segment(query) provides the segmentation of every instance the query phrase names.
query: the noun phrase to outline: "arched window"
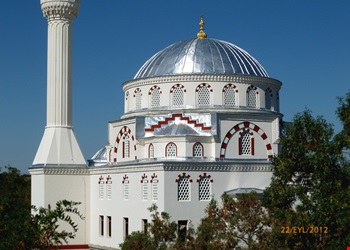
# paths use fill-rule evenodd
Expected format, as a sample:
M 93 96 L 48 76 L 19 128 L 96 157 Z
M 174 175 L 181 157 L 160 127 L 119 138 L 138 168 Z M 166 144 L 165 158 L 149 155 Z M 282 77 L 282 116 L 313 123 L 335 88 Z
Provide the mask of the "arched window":
M 148 183 L 147 174 L 146 176 L 145 172 L 141 178 L 141 196 L 143 201 L 147 201 L 148 199 Z
M 210 105 L 210 91 L 209 87 L 205 84 L 203 84 L 196 88 L 197 94 L 197 105 L 200 106 L 206 106 Z
M 177 180 L 176 181 L 178 184 L 178 201 L 189 201 L 190 199 L 190 184 L 192 181 L 192 179 L 190 179 L 190 175 L 186 175 L 184 172 L 183 175 L 179 175 Z
M 111 200 L 112 198 L 112 181 L 110 176 L 108 174 L 106 182 L 107 191 L 106 189 L 107 199 L 107 200 Z
M 171 142 L 172 143 L 169 143 L 166 147 L 166 157 L 176 157 L 177 155 L 177 149 L 176 144 L 175 144 Z
M 197 180 L 198 184 L 199 196 L 199 200 L 202 201 L 210 201 L 211 199 L 211 182 L 213 182 L 210 175 L 207 176 L 205 172 L 203 176 L 201 174 Z
M 160 105 L 160 96 L 161 92 L 159 87 L 158 86 L 154 86 L 150 89 L 149 93 L 150 97 L 150 107 L 152 108 L 159 107 Z
M 105 182 L 103 177 L 101 176 L 100 175 L 98 183 L 99 185 L 99 199 L 104 199 L 105 197 Z
M 154 158 L 154 147 L 152 143 L 149 145 L 149 149 L 148 152 L 149 158 Z
M 159 182 L 158 177 L 155 173 L 151 176 L 151 187 L 152 189 L 151 188 L 152 195 L 151 193 L 152 199 L 152 201 L 158 201 L 158 186 Z
M 135 109 L 141 109 L 141 95 L 142 97 L 141 89 L 139 88 L 137 88 L 134 93 L 134 97 L 136 98 L 135 103 Z
M 252 107 L 256 108 L 257 106 L 257 93 L 258 95 L 257 88 L 255 86 L 251 85 L 247 90 L 247 105 L 248 107 Z
M 235 106 L 237 105 L 236 94 L 239 91 L 235 89 L 236 87 L 235 85 L 231 84 L 227 84 L 223 89 L 223 105 L 228 106 Z
M 240 134 L 239 141 L 239 155 L 254 155 L 254 140 L 253 135 L 248 129 L 244 129 Z
M 177 84 L 178 85 L 174 85 L 171 89 L 170 92 L 172 95 L 172 106 L 183 106 L 184 104 L 184 92 L 186 92 L 183 85 Z
M 124 200 L 129 200 L 129 180 L 127 175 L 125 174 L 123 177 L 123 182 L 122 180 L 123 188 L 123 196 Z
M 193 147 L 193 157 L 203 157 L 204 153 L 203 146 L 201 143 L 198 142 L 194 144 Z
M 272 92 L 270 88 L 267 88 L 265 92 L 265 108 L 269 110 L 271 110 L 271 106 Z

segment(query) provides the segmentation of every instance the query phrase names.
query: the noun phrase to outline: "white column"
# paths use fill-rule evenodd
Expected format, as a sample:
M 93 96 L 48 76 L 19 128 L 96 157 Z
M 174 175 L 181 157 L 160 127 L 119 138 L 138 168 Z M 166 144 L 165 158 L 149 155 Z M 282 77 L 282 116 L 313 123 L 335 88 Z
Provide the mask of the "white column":
M 86 163 L 74 134 L 72 127 L 72 25 L 73 19 L 77 16 L 80 6 L 80 0 L 41 0 L 41 7 L 44 15 L 48 21 L 48 42 L 47 85 L 47 123 L 43 137 L 33 163 L 33 167 L 48 166 L 65 166 L 69 167 L 76 166 L 86 166 Z

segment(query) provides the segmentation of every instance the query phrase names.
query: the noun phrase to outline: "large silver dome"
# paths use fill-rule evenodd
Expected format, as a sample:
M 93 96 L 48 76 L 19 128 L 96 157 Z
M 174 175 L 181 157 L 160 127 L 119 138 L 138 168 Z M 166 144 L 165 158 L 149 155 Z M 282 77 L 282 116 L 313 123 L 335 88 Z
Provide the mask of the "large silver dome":
M 182 74 L 237 74 L 259 76 L 264 77 L 268 77 L 268 74 L 259 62 L 244 50 L 237 46 L 228 42 L 209 38 L 196 38 L 178 42 L 160 51 L 150 58 L 140 69 L 135 76 L 134 79 L 158 76 Z

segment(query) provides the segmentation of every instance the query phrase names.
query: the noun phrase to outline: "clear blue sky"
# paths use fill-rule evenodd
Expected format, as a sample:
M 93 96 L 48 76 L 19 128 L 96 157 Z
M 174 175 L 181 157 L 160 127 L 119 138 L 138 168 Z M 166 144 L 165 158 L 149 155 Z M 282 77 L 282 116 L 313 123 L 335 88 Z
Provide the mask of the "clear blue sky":
M 91 158 L 93 154 L 107 142 L 107 122 L 118 119 L 123 111 L 123 101 L 124 97 L 121 84 L 133 77 L 146 60 L 158 51 L 175 42 L 194 37 L 198 31 L 199 16 L 202 12 L 205 16 L 205 30 L 209 37 L 228 41 L 246 50 L 262 64 L 271 77 L 282 81 L 283 85 L 280 93 L 281 109 L 286 121 L 291 120 L 295 113 L 302 111 L 306 108 L 312 110 L 314 115 L 322 115 L 339 130 L 341 126 L 335 115 L 335 111 L 338 105 L 336 97 L 344 95 L 350 88 L 350 1 L 344 0 L 333 1 L 329 0 L 225 0 L 211 1 L 179 0 L 174 1 L 162 0 L 131 0 L 127 1 L 107 0 L 82 0 L 79 16 L 74 22 L 73 42 L 73 124 L 76 136 L 86 159 Z M 46 73 L 47 21 L 42 15 L 39 0 L 12 0 L 3 2 L 0 23 L 0 166 L 11 165 L 21 169 L 24 174 L 31 165 L 43 134 L 46 123 Z

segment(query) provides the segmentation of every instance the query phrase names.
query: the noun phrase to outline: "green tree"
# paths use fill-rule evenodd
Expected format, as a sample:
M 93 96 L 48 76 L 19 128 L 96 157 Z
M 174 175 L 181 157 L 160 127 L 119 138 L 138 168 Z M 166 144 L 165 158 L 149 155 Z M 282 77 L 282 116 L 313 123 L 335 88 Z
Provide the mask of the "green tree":
M 120 244 L 121 250 L 127 250 L 131 249 L 136 250 L 141 250 L 145 249 L 150 250 L 156 250 L 175 249 L 179 250 L 184 249 L 190 249 L 193 243 L 194 238 L 193 237 L 194 229 L 190 226 L 188 228 L 185 241 L 182 241 L 179 236 L 177 230 L 177 223 L 170 220 L 170 215 L 165 212 L 159 212 L 156 204 L 152 204 L 152 206 L 148 208 L 151 214 L 152 222 L 147 224 L 147 230 L 144 232 L 137 231 L 132 233 L 126 237 L 124 242 Z
M 296 115 L 292 123 L 286 127 L 280 141 L 281 150 L 272 162 L 274 169 L 271 185 L 265 190 L 263 197 L 263 203 L 269 210 L 273 219 L 271 245 L 276 249 L 327 249 L 340 249 L 350 244 L 350 231 L 348 227 L 350 220 L 350 181 L 349 164 L 342 155 L 342 148 L 338 140 L 334 140 L 332 126 L 321 117 L 313 118 L 310 111 L 306 111 Z M 295 227 L 303 227 L 306 231 L 312 226 L 322 227 L 323 233 L 281 233 L 283 227 Z M 327 227 L 327 233 L 324 232 Z
M 341 146 L 347 149 L 350 149 L 350 92 L 343 97 L 339 97 L 338 96 L 339 106 L 336 113 L 337 113 L 338 117 L 341 122 L 343 126 L 343 127 L 342 131 L 338 134 L 336 135 L 336 139 Z
M 251 193 L 243 194 L 236 199 L 225 194 L 222 197 L 222 207 L 218 206 L 217 202 L 213 199 L 208 206 L 206 210 L 206 214 L 197 229 L 197 236 L 195 240 L 195 249 L 233 249 L 238 246 L 241 249 L 269 249 L 268 241 L 270 233 L 270 222 L 268 214 L 259 201 L 257 193 L 253 192 Z
M 49 204 L 48 208 L 38 208 L 31 206 L 30 193 L 30 176 L 26 175 L 21 175 L 19 171 L 15 168 L 8 166 L 5 170 L 0 172 L 0 249 L 45 249 L 66 243 L 70 239 L 74 238 L 78 229 L 76 223 L 72 220 L 72 216 L 84 219 L 76 207 L 81 203 L 66 200 L 58 201 L 54 210 Z M 67 231 L 58 228 L 60 223 L 66 223 L 71 230 Z
M 30 176 L 26 175 L 21 175 L 19 170 L 10 166 L 6 166 L 0 170 L 0 249 L 12 249 L 12 247 L 18 245 L 28 233 L 24 223 L 30 221 L 31 200 L 30 195 L 30 186 L 31 188 Z

